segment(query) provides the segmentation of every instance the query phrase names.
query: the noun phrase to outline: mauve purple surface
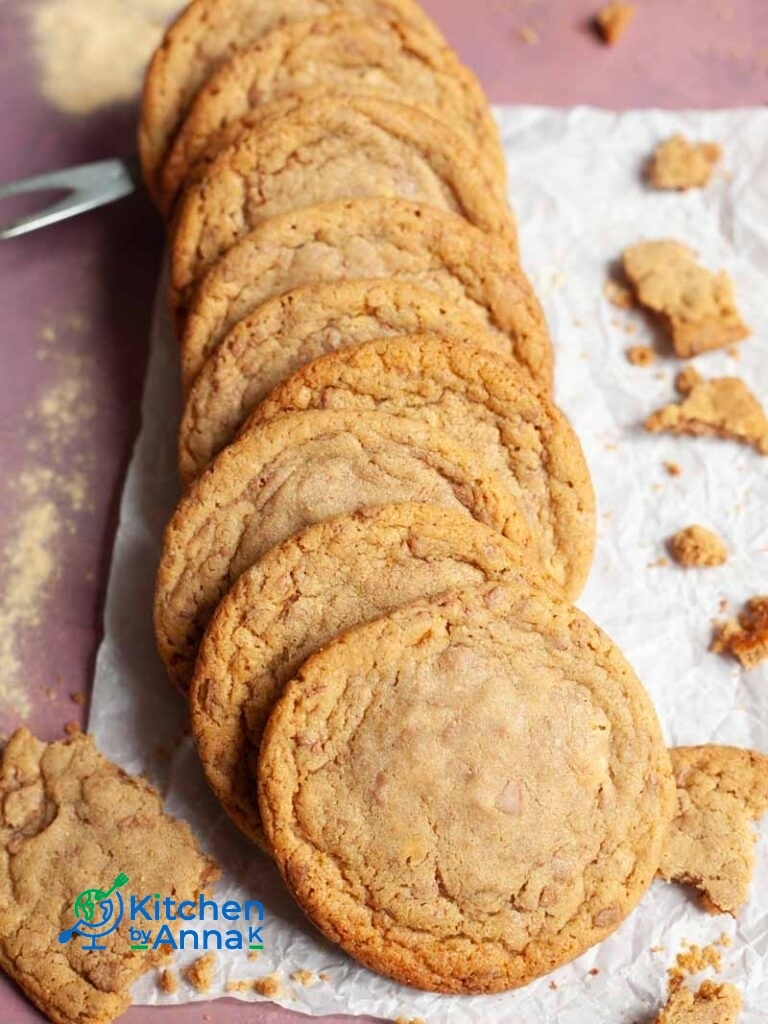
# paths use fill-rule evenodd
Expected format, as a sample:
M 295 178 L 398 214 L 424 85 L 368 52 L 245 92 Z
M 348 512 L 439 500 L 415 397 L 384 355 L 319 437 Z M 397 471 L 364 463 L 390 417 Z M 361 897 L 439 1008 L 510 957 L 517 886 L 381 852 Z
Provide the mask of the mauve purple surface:
M 80 712 L 67 695 L 88 690 L 101 630 L 101 610 L 122 478 L 139 422 L 139 402 L 147 352 L 148 328 L 162 245 L 162 230 L 144 195 L 137 195 L 112 207 L 32 236 L 0 244 L 0 301 L 5 323 L 3 379 L 0 388 L 0 474 L 7 485 L 23 467 L 40 428 L 31 413 L 51 378 L 51 361 L 38 358 L 42 329 L 55 324 L 64 351 L 95 360 L 89 386 L 96 424 L 83 441 L 90 463 L 92 507 L 75 515 L 73 532 L 63 531 L 57 552 L 58 573 L 46 601 L 43 620 L 21 648 L 33 710 L 26 723 L 44 739 L 56 738 Z M 567 105 L 585 103 L 618 109 L 633 107 L 725 107 L 764 103 L 768 91 L 768 4 L 763 0 L 640 0 L 636 20 L 622 43 L 611 50 L 597 43 L 588 23 L 599 3 L 577 0 L 424 0 L 425 6 L 480 77 L 493 101 Z M 4 0 L 0 21 L 0 123 L 3 127 L 0 182 L 51 169 L 132 151 L 136 110 L 130 103 L 85 117 L 67 117 L 50 108 L 39 95 L 26 18 L 29 0 Z M 290 1024 L 307 1018 L 269 1006 L 222 1001 L 161 1009 L 133 1008 L 123 1019 L 128 1024 L 151 1020 L 153 1024 L 198 1024 L 206 1012 L 216 1024 L 240 1024 L 256 1020 L 270 1024 Z M 0 983 L 0 1019 L 6 1024 L 31 1024 L 43 1019 L 5 978 Z M 5 485 L 0 492 L 0 541 L 5 544 L 18 509 L 18 495 Z M 5 707 L 0 713 L 0 735 L 7 735 L 22 722 L 17 710 Z M 534 45 L 525 44 L 518 34 L 526 26 L 539 37 Z

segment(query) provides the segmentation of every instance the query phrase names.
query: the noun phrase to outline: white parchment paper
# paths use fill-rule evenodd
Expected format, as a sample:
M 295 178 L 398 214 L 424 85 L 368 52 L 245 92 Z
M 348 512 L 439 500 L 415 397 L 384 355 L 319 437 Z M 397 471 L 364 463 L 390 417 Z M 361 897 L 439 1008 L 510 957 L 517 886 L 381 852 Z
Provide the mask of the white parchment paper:
M 618 642 L 652 694 L 670 744 L 731 743 L 768 751 L 768 667 L 745 672 L 734 662 L 706 652 L 721 598 L 735 609 L 750 595 L 768 592 L 768 459 L 732 442 L 648 435 L 640 426 L 647 413 L 673 398 L 674 359 L 643 315 L 614 309 L 602 296 L 607 270 L 625 246 L 643 238 L 675 238 L 696 248 L 707 267 L 728 269 L 735 282 L 739 307 L 754 333 L 735 358 L 722 351 L 698 358 L 696 366 L 707 375 L 737 374 L 768 401 L 768 111 L 758 110 L 706 113 L 635 112 L 616 115 L 590 109 L 563 111 L 511 106 L 497 110 L 508 156 L 511 200 L 519 221 L 524 264 L 546 309 L 557 350 L 557 396 L 582 438 L 599 501 L 599 541 L 592 574 L 580 605 Z M 444 997 L 408 990 L 359 967 L 312 931 L 287 897 L 272 865 L 238 835 L 207 790 L 191 741 L 184 736 L 185 706 L 165 680 L 152 638 L 151 603 L 161 532 L 176 500 L 175 432 L 179 417 L 177 355 L 166 318 L 161 286 L 143 412 L 143 427 L 126 480 L 106 608 L 106 630 L 97 665 L 90 725 L 102 750 L 134 773 L 144 771 L 166 792 L 169 810 L 186 818 L 226 871 L 216 897 L 259 898 L 266 904 L 265 950 L 256 964 L 242 953 L 220 954 L 212 994 L 223 994 L 225 982 L 281 971 L 286 1006 L 314 1014 L 342 1012 L 392 1018 L 400 1014 L 454 1024 L 638 1024 L 664 1000 L 665 971 L 684 939 L 705 945 L 727 931 L 733 938 L 724 973 L 746 992 L 745 1024 L 768 1021 L 768 822 L 762 827 L 752 899 L 737 921 L 705 915 L 682 889 L 657 882 L 635 913 L 612 938 L 574 963 L 518 992 L 492 997 Z M 683 194 L 654 192 L 642 184 L 641 167 L 657 141 L 675 131 L 724 145 L 724 164 L 709 188 Z M 726 539 L 732 555 L 723 568 L 695 571 L 659 564 L 667 536 L 693 521 L 712 527 Z M 138 1003 L 173 1002 L 201 998 L 184 986 L 176 996 L 161 996 L 150 976 L 134 990 Z M 654 343 L 663 354 L 651 368 L 631 367 L 624 355 L 628 344 Z M 305 987 L 288 980 L 298 968 L 327 973 L 332 979 Z M 664 459 L 679 463 L 683 474 L 673 478 L 664 471 Z

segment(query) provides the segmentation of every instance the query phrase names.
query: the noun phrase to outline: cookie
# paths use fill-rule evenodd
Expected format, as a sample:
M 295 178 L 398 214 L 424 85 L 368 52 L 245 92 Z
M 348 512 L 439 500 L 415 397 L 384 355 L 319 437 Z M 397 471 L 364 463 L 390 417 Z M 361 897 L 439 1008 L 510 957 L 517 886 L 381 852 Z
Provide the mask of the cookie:
M 444 432 L 474 452 L 477 463 L 493 470 L 508 488 L 529 523 L 543 567 L 571 599 L 579 595 L 589 570 L 595 541 L 595 502 L 589 473 L 578 439 L 562 413 L 544 396 L 535 392 L 514 364 L 504 356 L 465 344 L 448 342 L 434 335 L 375 340 L 358 347 L 343 349 L 306 365 L 278 388 L 258 407 L 249 423 L 260 424 L 288 412 L 322 409 L 381 412 L 416 419 Z
M 675 353 L 679 358 L 690 358 L 704 352 L 727 346 L 748 336 L 750 331 L 741 318 L 735 304 L 732 281 L 725 271 L 714 274 L 698 264 L 689 248 L 675 241 L 663 240 L 642 242 L 628 248 L 622 254 L 623 267 L 635 290 L 637 299 L 641 305 L 660 315 L 669 330 Z
M 193 732 L 209 784 L 231 817 L 246 835 L 263 847 L 264 839 L 252 779 L 264 724 L 276 699 L 306 658 L 340 633 L 419 598 L 487 580 L 537 581 L 539 574 L 534 553 L 453 509 L 423 504 L 403 503 L 365 510 L 315 525 L 272 549 L 239 578 L 220 603 L 201 644 L 190 694 L 190 710 Z
M 768 419 L 759 401 L 740 378 L 724 377 L 705 380 L 692 366 L 676 376 L 676 388 L 683 398 L 680 403 L 667 405 L 653 412 L 645 421 L 645 429 L 651 432 L 665 432 L 682 435 L 719 437 L 749 445 L 761 454 L 768 455 Z
M 692 567 L 714 567 L 722 565 L 728 560 L 728 550 L 726 544 L 717 534 L 697 524 L 693 524 L 675 533 L 669 540 L 667 545 L 672 558 L 680 565 L 687 568 Z
M 721 149 L 719 145 L 707 142 L 693 143 L 680 134 L 676 134 L 659 143 L 650 162 L 648 169 L 648 179 L 651 185 L 658 189 L 684 190 L 705 186 L 709 181 L 715 166 L 721 158 Z
M 371 97 L 320 98 L 301 105 L 283 117 L 244 131 L 209 167 L 204 178 L 185 192 L 174 220 L 170 262 L 171 306 L 183 309 L 196 282 L 229 248 L 256 226 L 275 215 L 328 201 L 374 196 L 411 198 L 458 214 L 482 230 L 508 242 L 516 253 L 515 225 L 507 203 L 496 194 L 490 180 L 485 176 L 474 148 L 439 121 L 411 106 Z
M 656 1018 L 654 1024 L 737 1024 L 743 1004 L 742 996 L 734 986 L 728 983 L 719 984 L 707 979 L 703 981 L 695 992 L 686 988 L 678 988 L 671 992 L 667 1004 Z
M 164 208 L 168 209 L 191 171 L 193 178 L 245 129 L 278 112 L 285 113 L 297 99 L 321 93 L 345 97 L 371 93 L 422 108 L 464 137 L 485 163 L 486 175 L 503 195 L 506 190 L 506 170 L 498 133 L 483 92 L 474 75 L 446 47 L 405 22 L 381 19 L 371 20 L 345 14 L 293 23 L 273 31 L 235 53 L 206 83 L 196 97 L 161 170 L 161 189 Z
M 238 324 L 201 368 L 188 394 L 179 432 L 179 465 L 182 478 L 187 484 L 202 471 L 225 445 L 230 443 L 248 416 L 273 388 L 303 365 L 340 347 L 349 347 L 377 338 L 426 333 L 438 334 L 445 339 L 496 349 L 498 338 L 484 332 L 473 317 L 457 306 L 424 289 L 402 280 L 354 280 L 304 286 L 268 301 Z
M 729 620 L 718 627 L 709 649 L 720 654 L 728 653 L 737 659 L 744 668 L 752 669 L 768 657 L 768 595 L 754 597 L 748 600 L 736 620 Z
M 677 785 L 677 812 L 664 845 L 659 872 L 664 879 L 693 885 L 700 891 L 702 903 L 710 912 L 736 914 L 747 898 L 755 861 L 753 823 L 768 811 L 768 756 L 753 751 L 730 747 L 710 745 L 677 748 L 670 751 Z
M 366 19 L 391 19 L 409 24 L 437 46 L 448 46 L 438 29 L 414 0 L 259 0 L 192 0 L 167 31 L 149 66 L 144 85 L 138 141 L 144 179 L 152 195 L 159 193 L 157 177 L 176 133 L 198 91 L 218 68 L 238 50 L 250 44 L 270 30 L 292 22 L 339 13 L 355 14 Z
M 268 550 L 311 524 L 365 507 L 401 501 L 429 502 L 456 508 L 526 546 L 531 544 L 528 527 L 514 499 L 494 474 L 478 467 L 475 454 L 428 425 L 384 414 L 316 411 L 286 415 L 242 434 L 186 492 L 167 528 L 158 575 L 155 606 L 155 624 L 158 647 L 171 679 L 185 690 L 189 683 L 199 640 L 216 605 L 235 579 Z
M 74 902 L 87 890 L 101 889 L 91 900 L 102 900 L 115 890 L 127 902 L 128 894 L 163 893 L 180 900 L 196 898 L 220 874 L 212 861 L 202 853 L 187 824 L 163 812 L 161 798 L 143 779 L 129 776 L 98 753 L 90 737 L 80 734 L 67 741 L 44 744 L 24 728 L 12 735 L 3 752 L 0 768 L 0 965 L 49 1019 L 59 1024 L 107 1024 L 130 1006 L 132 982 L 161 960 L 161 952 L 132 950 L 126 921 L 98 940 L 103 949 L 86 949 L 87 929 L 65 937 L 85 911 L 73 912 Z M 176 935 L 181 921 L 168 923 Z
M 674 801 L 674 784 L 659 724 L 647 694 L 616 647 L 586 616 L 536 586 L 485 583 L 410 605 L 343 635 L 310 658 L 287 686 L 267 722 L 258 764 L 259 800 L 267 841 L 291 893 L 316 926 L 362 964 L 410 986 L 447 993 L 495 992 L 522 985 L 568 961 L 611 933 L 635 906 L 654 876 Z
M 513 357 L 543 386 L 551 386 L 553 357 L 543 312 L 508 245 L 487 235 L 457 215 L 401 199 L 359 199 L 320 205 L 277 216 L 261 224 L 216 263 L 198 286 L 181 338 L 182 356 L 187 380 L 194 375 L 232 327 L 268 299 L 303 285 L 354 278 L 394 278 L 419 284 L 476 317 L 481 328 L 498 337 Z

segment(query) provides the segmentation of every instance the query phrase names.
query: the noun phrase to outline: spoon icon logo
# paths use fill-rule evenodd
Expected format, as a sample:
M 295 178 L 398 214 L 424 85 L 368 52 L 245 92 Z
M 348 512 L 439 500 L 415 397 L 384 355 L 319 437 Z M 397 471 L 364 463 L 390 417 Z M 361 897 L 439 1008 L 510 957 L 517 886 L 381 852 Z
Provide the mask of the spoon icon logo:
M 124 908 L 122 896 L 118 890 L 129 881 L 127 874 L 121 873 L 114 878 L 111 886 L 106 892 L 99 888 L 86 889 L 78 895 L 73 906 L 77 919 L 74 925 L 59 934 L 59 942 L 64 945 L 75 935 L 85 938 L 87 943 L 81 948 L 88 950 L 102 950 L 107 948 L 96 941 L 110 934 L 119 926 L 123 916 Z

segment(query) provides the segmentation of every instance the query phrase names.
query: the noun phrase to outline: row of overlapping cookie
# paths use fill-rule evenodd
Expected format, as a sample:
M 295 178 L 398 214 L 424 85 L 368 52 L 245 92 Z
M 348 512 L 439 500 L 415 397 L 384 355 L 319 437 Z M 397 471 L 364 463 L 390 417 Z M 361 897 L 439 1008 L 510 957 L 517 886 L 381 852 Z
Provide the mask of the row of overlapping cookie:
M 167 35 L 147 75 L 141 139 L 146 178 L 171 226 L 171 301 L 181 348 L 186 405 L 180 435 L 180 465 L 188 488 L 166 532 L 154 611 L 159 649 L 172 680 L 189 696 L 193 729 L 208 781 L 238 827 L 274 856 L 293 895 L 318 927 L 364 963 L 403 981 L 439 991 L 493 991 L 524 983 L 576 955 L 614 929 L 635 905 L 659 866 L 675 788 L 658 721 L 642 686 L 610 640 L 567 602 L 578 595 L 589 568 L 594 540 L 594 498 L 578 439 L 551 400 L 552 350 L 544 318 L 519 263 L 514 221 L 506 202 L 502 151 L 483 93 L 428 19 L 410 0 L 348 0 L 318 4 L 195 0 Z

